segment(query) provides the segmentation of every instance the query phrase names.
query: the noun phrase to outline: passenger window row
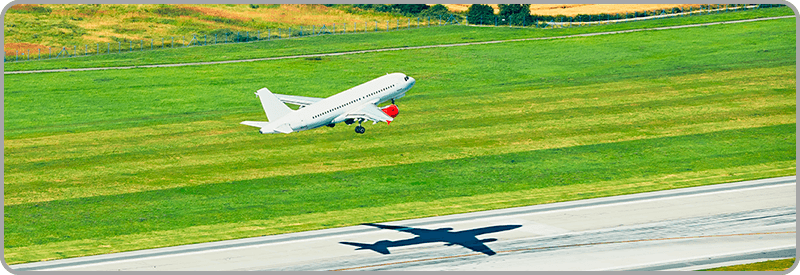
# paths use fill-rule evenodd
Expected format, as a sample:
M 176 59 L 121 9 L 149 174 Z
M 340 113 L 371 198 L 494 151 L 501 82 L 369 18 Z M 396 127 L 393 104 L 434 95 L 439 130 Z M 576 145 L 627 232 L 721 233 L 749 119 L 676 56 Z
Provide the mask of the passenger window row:
M 395 86 L 393 83 L 392 85 L 369 94 L 368 95 L 339 106 L 332 109 L 324 112 L 320 114 L 314 116 L 313 118 L 316 118 L 329 113 L 333 111 L 356 102 L 365 98 L 376 94 L 389 89 L 390 88 Z

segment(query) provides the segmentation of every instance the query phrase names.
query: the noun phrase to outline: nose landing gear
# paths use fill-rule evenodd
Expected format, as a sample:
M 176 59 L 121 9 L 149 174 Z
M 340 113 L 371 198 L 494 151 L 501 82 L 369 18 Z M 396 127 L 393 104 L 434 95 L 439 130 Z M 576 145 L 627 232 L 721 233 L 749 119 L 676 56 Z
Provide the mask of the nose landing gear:
M 363 119 L 361 119 L 358 121 L 359 125 L 355 127 L 355 132 L 359 134 L 361 134 L 365 133 L 365 128 L 362 126 L 361 125 L 363 121 Z

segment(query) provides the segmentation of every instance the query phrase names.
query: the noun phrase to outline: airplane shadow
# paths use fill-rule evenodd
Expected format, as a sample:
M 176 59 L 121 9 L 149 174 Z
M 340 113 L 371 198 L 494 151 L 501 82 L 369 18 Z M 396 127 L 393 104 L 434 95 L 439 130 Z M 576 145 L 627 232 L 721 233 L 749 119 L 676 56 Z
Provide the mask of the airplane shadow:
M 389 229 L 416 235 L 414 238 L 396 241 L 384 240 L 379 241 L 373 244 L 368 244 L 349 242 L 341 242 L 339 243 L 359 247 L 355 250 L 369 249 L 382 254 L 390 254 L 389 247 L 395 247 L 427 243 L 444 242 L 446 246 L 459 245 L 477 252 L 483 253 L 487 255 L 495 255 L 496 253 L 484 244 L 488 242 L 498 241 L 495 238 L 481 239 L 476 238 L 479 235 L 504 231 L 515 229 L 521 227 L 521 225 L 507 225 L 493 226 L 467 230 L 462 231 L 452 232 L 452 228 L 427 229 L 366 223 L 364 225 L 376 227 L 382 229 Z

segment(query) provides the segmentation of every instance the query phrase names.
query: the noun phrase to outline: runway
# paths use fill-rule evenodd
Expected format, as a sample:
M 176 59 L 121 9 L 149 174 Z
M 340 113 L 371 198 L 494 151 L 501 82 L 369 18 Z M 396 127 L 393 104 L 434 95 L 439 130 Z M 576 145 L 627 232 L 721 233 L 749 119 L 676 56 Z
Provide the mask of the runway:
M 10 267 L 15 270 L 377 270 L 695 270 L 721 266 L 796 256 L 796 176 L 786 177 L 628 195 L 419 219 L 183 246 L 16 265 Z

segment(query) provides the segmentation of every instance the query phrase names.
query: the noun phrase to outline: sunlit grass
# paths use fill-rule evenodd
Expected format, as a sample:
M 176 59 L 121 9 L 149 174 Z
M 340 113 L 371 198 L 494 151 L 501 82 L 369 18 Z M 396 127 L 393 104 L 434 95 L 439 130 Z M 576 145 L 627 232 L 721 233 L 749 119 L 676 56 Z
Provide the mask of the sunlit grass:
M 746 264 L 723 267 L 716 268 L 703 270 L 701 271 L 783 271 L 788 269 L 795 263 L 795 258 L 790 258 L 792 259 L 775 260 Z

